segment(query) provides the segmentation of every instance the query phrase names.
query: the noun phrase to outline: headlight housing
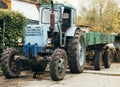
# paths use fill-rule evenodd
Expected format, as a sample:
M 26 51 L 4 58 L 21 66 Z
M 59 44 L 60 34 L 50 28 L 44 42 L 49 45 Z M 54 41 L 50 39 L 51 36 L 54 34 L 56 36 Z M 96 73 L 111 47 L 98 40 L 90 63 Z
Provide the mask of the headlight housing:
M 49 38 L 47 40 L 47 47 L 51 48 L 52 46 L 52 40 L 53 39 Z
M 18 38 L 18 43 L 22 43 L 22 38 Z
M 47 44 L 51 44 L 52 43 L 52 39 L 50 38 L 47 39 Z

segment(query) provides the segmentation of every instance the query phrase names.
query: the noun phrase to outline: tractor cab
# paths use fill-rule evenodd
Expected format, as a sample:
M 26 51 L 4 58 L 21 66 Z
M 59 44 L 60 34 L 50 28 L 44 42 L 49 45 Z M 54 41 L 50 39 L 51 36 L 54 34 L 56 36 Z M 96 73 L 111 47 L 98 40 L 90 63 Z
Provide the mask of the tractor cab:
M 62 5 L 64 4 L 55 4 L 54 7 L 55 21 L 55 27 L 59 22 L 60 25 L 54 28 L 57 29 L 59 26 L 61 28 L 63 32 L 64 32 L 74 24 L 75 24 L 75 9 L 71 8 L 73 7 Z M 51 5 L 41 5 L 40 10 L 40 25 L 45 24 L 43 25 L 50 24 L 51 20 L 50 22 L 51 18 L 50 20 L 51 6 Z

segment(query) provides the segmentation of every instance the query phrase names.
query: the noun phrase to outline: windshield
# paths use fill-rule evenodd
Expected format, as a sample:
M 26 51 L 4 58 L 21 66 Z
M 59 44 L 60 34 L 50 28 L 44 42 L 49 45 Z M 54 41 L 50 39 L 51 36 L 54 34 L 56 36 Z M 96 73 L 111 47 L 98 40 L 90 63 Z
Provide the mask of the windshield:
M 42 23 L 50 23 L 50 17 L 51 9 L 49 8 L 44 8 L 42 11 Z M 58 9 L 56 9 L 54 10 L 55 18 L 55 23 L 59 20 Z

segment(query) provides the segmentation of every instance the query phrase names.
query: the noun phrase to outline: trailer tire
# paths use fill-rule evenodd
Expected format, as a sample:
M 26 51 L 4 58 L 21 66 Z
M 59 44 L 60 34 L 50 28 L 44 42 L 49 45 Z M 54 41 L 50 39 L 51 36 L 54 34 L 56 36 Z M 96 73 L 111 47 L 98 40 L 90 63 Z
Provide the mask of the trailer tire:
M 104 51 L 103 60 L 105 69 L 106 68 L 110 68 L 112 58 L 112 54 L 111 51 Z
M 67 57 L 66 52 L 62 49 L 56 49 L 53 53 L 51 57 L 52 57 L 52 60 L 50 62 L 50 75 L 52 79 L 52 80 L 57 81 L 62 80 L 64 77 L 66 72 L 67 66 Z
M 115 61 L 120 62 L 120 51 L 118 49 L 115 54 Z
M 85 43 L 83 34 L 78 27 L 75 32 L 75 33 L 74 37 L 73 37 L 69 39 L 68 38 L 67 49 L 68 60 L 69 68 L 71 73 L 79 73 L 83 72 L 84 67 L 85 55 Z
M 94 64 L 95 70 L 101 70 L 102 62 L 102 55 L 101 51 L 97 51 L 94 56 Z
M 14 60 L 15 55 L 18 55 L 18 53 L 15 48 L 9 48 L 5 50 L 2 54 L 1 62 L 2 62 L 1 66 L 3 73 L 3 74 L 7 79 L 14 78 L 18 77 L 18 76 L 20 73 L 21 68 L 19 63 Z

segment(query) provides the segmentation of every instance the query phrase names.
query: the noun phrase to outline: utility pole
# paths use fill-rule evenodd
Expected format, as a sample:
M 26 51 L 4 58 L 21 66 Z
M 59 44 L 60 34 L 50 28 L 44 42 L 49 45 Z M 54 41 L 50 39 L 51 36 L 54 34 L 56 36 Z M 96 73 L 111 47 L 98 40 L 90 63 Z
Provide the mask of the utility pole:
M 2 35 L 3 39 L 2 43 L 3 41 L 3 48 L 2 46 L 4 52 L 5 40 L 5 19 L 3 22 L 3 37 Z
M 100 0 L 99 1 L 100 10 L 99 8 L 100 20 L 102 29 L 101 32 L 104 32 L 104 24 L 102 12 L 103 10 L 103 2 Z

